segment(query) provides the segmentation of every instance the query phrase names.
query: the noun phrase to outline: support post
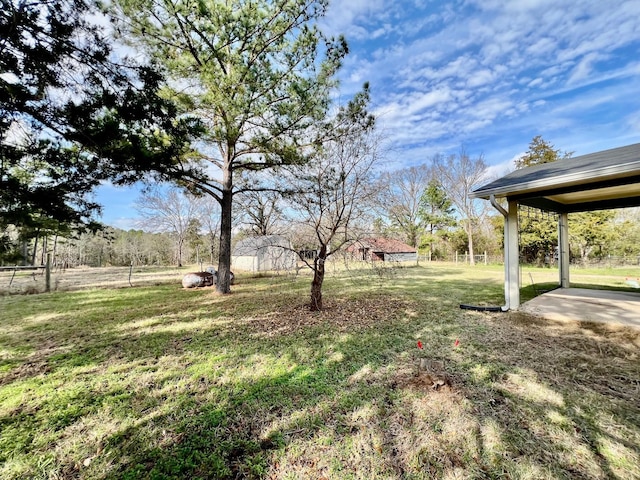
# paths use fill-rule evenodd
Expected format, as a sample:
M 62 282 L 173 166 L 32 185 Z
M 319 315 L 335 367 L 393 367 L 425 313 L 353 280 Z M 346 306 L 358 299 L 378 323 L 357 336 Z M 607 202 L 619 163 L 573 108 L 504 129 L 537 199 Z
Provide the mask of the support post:
M 519 263 L 518 221 L 518 206 L 517 201 L 509 200 L 508 205 L 508 214 L 506 218 L 505 231 L 505 298 L 510 309 L 516 309 L 520 304 L 520 286 Z
M 570 254 L 568 228 L 568 213 L 560 213 L 558 217 L 558 244 L 559 249 L 558 253 L 559 271 L 559 279 L 561 288 L 570 288 L 570 283 L 569 265 L 570 263 Z

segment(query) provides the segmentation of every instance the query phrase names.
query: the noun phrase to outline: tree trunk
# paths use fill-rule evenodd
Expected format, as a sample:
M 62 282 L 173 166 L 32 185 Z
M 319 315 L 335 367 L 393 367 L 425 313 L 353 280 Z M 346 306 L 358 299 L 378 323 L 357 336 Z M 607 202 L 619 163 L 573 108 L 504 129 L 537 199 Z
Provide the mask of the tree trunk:
M 22 241 L 22 259 L 21 263 L 23 267 L 24 266 L 28 265 L 28 240 L 27 240 L 23 238 Z
M 580 252 L 582 265 L 585 267 L 588 265 L 588 257 L 593 249 L 594 248 L 587 245 L 579 245 Z
M 325 272 L 325 264 L 327 251 L 327 247 L 323 244 L 314 262 L 314 275 L 311 287 L 311 298 L 310 311 L 318 311 L 322 310 L 322 288 Z
M 470 265 L 475 265 L 474 249 L 473 240 L 473 230 L 470 219 L 467 224 L 468 226 L 467 230 L 468 240 L 468 247 L 470 258 Z
M 223 184 L 221 208 L 220 239 L 220 246 L 218 260 L 218 269 L 216 289 L 219 293 L 225 294 L 230 293 L 231 250 L 232 222 L 232 173 L 230 167 L 223 172 Z
M 182 267 L 182 259 L 183 251 L 182 253 L 183 247 L 183 243 L 184 243 L 183 239 L 179 237 L 177 241 L 177 265 L 178 267 Z
M 414 227 L 412 227 L 409 232 L 408 238 L 408 242 L 407 243 L 412 247 L 416 248 L 417 246 L 417 241 L 418 233 Z
M 32 251 L 31 261 L 31 265 L 36 265 L 36 260 L 38 244 L 39 235 L 37 233 L 34 240 L 33 253 Z
M 45 235 L 43 238 L 41 250 L 40 263 L 40 265 L 45 265 L 46 263 L 46 255 L 48 239 L 48 236 Z
M 52 254 L 53 264 L 56 265 L 57 253 L 58 234 L 56 233 L 54 237 L 53 249 Z

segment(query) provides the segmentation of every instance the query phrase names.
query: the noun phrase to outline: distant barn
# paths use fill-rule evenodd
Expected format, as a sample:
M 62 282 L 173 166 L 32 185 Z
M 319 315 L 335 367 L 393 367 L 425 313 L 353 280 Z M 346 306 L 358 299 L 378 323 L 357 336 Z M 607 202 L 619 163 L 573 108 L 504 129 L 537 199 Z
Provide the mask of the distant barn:
M 360 260 L 374 261 L 417 262 L 417 250 L 414 248 L 400 241 L 386 238 L 365 238 L 355 242 L 347 248 L 347 251 Z
M 297 260 L 296 253 L 292 250 L 290 241 L 284 237 L 277 235 L 271 235 L 267 236 L 262 236 L 245 238 L 237 243 L 232 253 L 232 265 L 235 270 L 241 270 L 254 272 L 265 271 L 278 271 L 295 269 Z

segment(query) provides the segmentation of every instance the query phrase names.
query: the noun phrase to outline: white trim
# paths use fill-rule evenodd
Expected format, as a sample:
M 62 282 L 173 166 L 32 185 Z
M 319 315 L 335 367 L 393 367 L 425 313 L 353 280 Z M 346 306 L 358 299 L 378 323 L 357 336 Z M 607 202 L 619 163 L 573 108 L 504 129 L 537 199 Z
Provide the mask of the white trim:
M 506 243 L 505 250 L 505 295 L 508 307 L 512 309 L 517 309 L 520 304 L 520 277 L 519 252 L 518 229 L 518 202 L 514 201 L 509 201 L 508 206 L 508 215 L 505 226 L 505 239 Z
M 596 168 L 590 170 L 568 173 L 558 176 L 525 182 L 517 183 L 506 186 L 471 192 L 470 196 L 473 198 L 489 199 L 491 195 L 502 197 L 508 196 L 511 194 L 521 194 L 554 188 L 583 184 L 595 183 L 600 181 L 618 178 L 623 178 L 632 174 L 640 175 L 640 161 L 634 161 L 619 165 Z
M 568 217 L 567 213 L 561 213 L 558 217 L 558 240 L 559 250 L 558 254 L 559 268 L 559 281 L 561 288 L 570 288 L 570 275 L 569 271 L 570 259 L 569 231 L 568 226 Z

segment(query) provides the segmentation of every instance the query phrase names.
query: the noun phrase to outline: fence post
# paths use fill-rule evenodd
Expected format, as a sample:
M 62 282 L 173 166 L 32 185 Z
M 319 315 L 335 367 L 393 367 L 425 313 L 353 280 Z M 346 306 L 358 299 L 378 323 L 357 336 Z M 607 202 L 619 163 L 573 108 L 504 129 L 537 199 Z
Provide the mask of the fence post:
M 486 265 L 488 264 L 487 257 L 487 251 L 484 251 L 484 264 Z
M 45 269 L 45 292 L 50 292 L 51 286 L 51 254 L 47 253 Z
M 17 263 L 14 268 L 12 276 L 9 283 L 9 286 L 10 288 L 15 277 L 17 270 Z M 640 260 L 640 257 L 639 258 Z
M 455 263 L 458 264 L 458 253 L 456 250 L 455 255 Z

